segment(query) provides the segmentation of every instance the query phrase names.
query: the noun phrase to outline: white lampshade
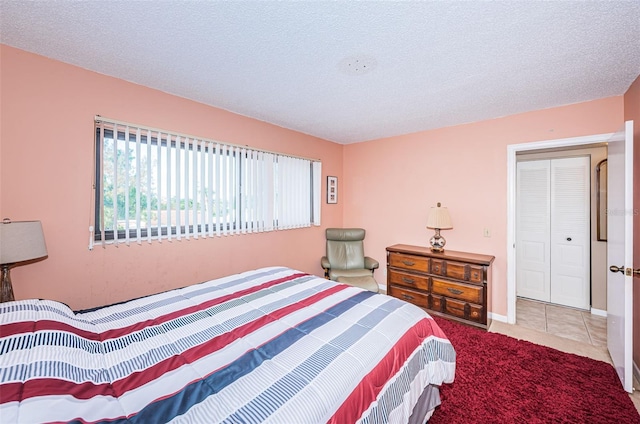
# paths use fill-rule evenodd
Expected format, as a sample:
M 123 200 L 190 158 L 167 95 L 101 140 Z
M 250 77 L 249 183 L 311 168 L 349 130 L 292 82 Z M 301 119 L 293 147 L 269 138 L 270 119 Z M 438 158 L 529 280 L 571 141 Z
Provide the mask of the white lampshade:
M 441 207 L 439 202 L 436 207 L 432 207 L 430 210 L 427 221 L 427 228 L 434 229 L 453 229 L 452 224 L 450 216 L 447 207 Z
M 0 264 L 11 264 L 30 260 L 47 256 L 47 252 L 41 222 L 39 221 L 24 221 L 20 222 L 4 222 L 0 223 Z

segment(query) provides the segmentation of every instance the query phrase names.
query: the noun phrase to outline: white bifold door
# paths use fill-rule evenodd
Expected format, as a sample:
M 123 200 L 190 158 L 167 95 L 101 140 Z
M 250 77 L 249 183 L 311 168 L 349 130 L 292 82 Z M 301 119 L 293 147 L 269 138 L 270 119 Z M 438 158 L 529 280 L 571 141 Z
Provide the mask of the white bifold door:
M 590 157 L 574 157 L 569 158 L 523 161 L 517 163 L 516 250 L 517 296 L 589 310 L 590 304 Z

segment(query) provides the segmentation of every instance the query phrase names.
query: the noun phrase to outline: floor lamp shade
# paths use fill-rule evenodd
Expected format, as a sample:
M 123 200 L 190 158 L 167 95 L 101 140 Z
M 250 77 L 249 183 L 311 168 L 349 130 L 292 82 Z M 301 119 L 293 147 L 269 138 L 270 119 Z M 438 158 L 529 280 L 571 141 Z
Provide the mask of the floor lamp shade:
M 14 301 L 14 297 L 10 275 L 10 268 L 14 265 L 23 262 L 36 259 L 47 256 L 47 252 L 41 222 L 39 221 L 33 221 L 11 222 L 6 220 L 0 224 L 0 302 Z

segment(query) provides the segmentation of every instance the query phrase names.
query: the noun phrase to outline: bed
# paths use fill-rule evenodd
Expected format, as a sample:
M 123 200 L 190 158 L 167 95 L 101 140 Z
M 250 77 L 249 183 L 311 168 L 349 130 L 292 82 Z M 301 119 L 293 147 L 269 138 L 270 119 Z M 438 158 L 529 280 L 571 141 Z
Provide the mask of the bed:
M 3 422 L 85 422 L 298 423 L 353 423 L 424 422 L 440 402 L 438 386 L 453 381 L 455 373 L 455 351 L 441 329 L 424 311 L 406 302 L 282 267 L 268 267 L 92 310 L 74 312 L 62 303 L 46 300 L 24 300 L 0 304 L 0 416 Z

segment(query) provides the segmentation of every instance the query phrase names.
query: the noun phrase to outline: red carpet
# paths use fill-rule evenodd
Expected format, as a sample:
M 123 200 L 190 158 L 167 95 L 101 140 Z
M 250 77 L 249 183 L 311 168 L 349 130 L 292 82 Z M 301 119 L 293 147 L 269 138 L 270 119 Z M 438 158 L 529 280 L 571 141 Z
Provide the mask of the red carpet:
M 454 383 L 441 386 L 442 405 L 437 408 L 429 423 L 433 424 L 472 423 L 614 423 L 618 424 L 640 423 L 640 417 L 627 393 L 623 389 L 613 367 L 609 364 L 519 340 L 500 334 L 492 333 L 440 318 L 435 319 L 450 339 L 457 353 L 456 377 Z

